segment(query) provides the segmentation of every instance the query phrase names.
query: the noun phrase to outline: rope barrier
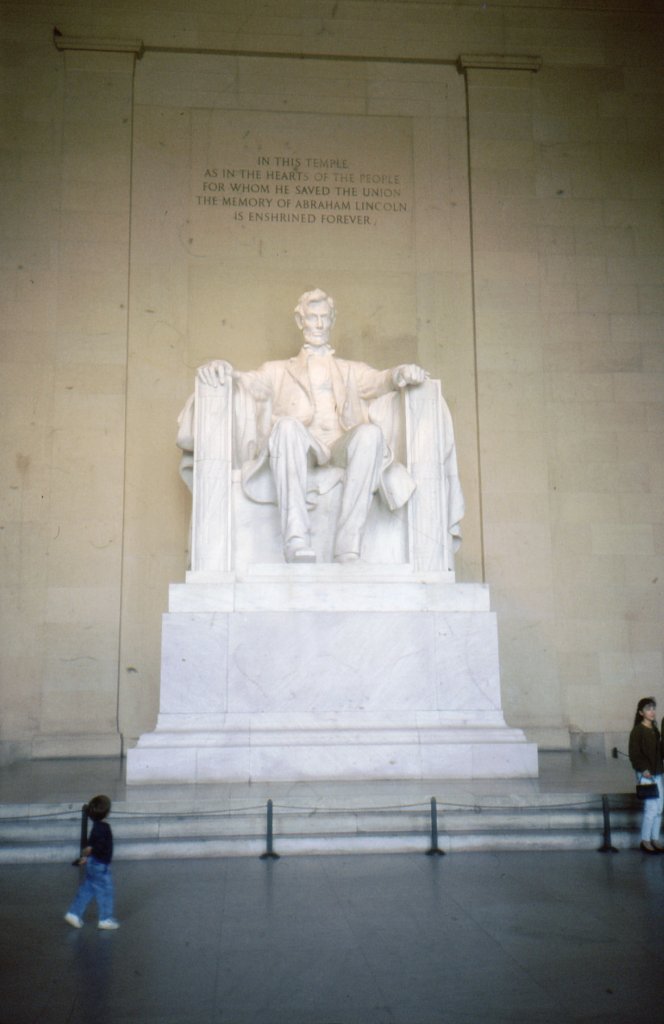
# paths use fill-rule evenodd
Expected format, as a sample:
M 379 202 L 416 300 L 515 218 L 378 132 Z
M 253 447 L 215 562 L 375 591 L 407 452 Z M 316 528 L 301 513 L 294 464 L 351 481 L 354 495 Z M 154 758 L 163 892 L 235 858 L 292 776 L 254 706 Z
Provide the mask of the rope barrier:
M 175 819 L 185 816 L 189 818 L 202 818 L 229 817 L 260 812 L 266 808 L 264 804 L 236 807 L 232 809 L 159 811 L 155 812 L 121 809 L 116 804 L 113 809 L 113 820 L 128 819 L 152 820 Z M 581 808 L 596 809 L 598 796 L 589 800 L 550 804 L 546 803 L 490 804 L 443 802 L 437 800 L 437 806 L 442 810 L 460 810 L 479 814 L 495 811 L 517 810 L 521 811 L 536 810 L 554 811 Z M 388 812 L 422 811 L 431 805 L 419 802 L 410 804 L 339 807 L 324 807 L 300 804 L 272 804 L 284 813 L 299 813 L 329 815 L 338 813 L 381 814 Z M 0 825 L 4 822 L 22 822 L 26 821 L 78 817 L 80 810 L 77 806 L 58 811 L 6 816 L 0 814 Z M 613 793 L 612 797 L 621 797 L 631 801 L 635 794 L 628 793 Z
M 537 811 L 547 812 L 581 810 L 591 811 L 602 814 L 602 843 L 597 852 L 619 852 L 612 844 L 610 795 L 602 794 L 601 798 L 578 800 L 562 803 L 471 804 L 450 802 L 440 803 L 435 796 L 429 800 L 429 828 L 430 844 L 426 854 L 443 856 L 445 852 L 439 845 L 439 810 L 485 814 Z M 143 821 L 166 820 L 171 821 L 183 818 L 198 820 L 231 819 L 266 812 L 265 850 L 260 859 L 280 859 L 274 848 L 274 801 L 268 798 L 266 808 L 264 804 L 230 809 L 150 812 L 114 810 L 114 819 L 129 821 L 135 819 Z M 324 808 L 308 805 L 283 804 L 278 809 L 282 815 L 304 814 L 321 818 L 328 818 L 336 814 L 349 815 L 366 815 L 381 817 L 387 814 L 420 814 L 424 817 L 428 805 L 418 802 L 410 804 L 363 807 L 330 807 Z M 53 820 L 70 820 L 80 815 L 80 844 L 82 849 L 87 841 L 87 804 L 78 810 L 73 807 L 66 810 L 0 817 L 0 825 Z M 635 804 L 632 792 L 612 794 L 627 804 Z M 409 835 L 418 830 L 413 828 L 395 833 L 399 835 Z M 156 835 L 155 839 L 173 840 L 178 837 Z M 361 831 L 336 833 L 355 836 L 362 835 Z M 460 828 L 456 829 L 448 827 L 447 832 L 461 832 Z M 0 847 L 6 842 L 0 839 Z

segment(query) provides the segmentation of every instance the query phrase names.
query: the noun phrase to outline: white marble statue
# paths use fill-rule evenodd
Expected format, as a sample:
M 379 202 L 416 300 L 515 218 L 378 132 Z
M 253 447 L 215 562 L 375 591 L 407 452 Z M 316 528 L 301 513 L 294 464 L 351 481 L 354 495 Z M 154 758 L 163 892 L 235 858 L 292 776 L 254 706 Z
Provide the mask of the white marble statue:
M 268 361 L 254 371 L 237 371 L 226 360 L 215 360 L 197 369 L 198 380 L 209 387 L 223 387 L 228 380 L 236 381 L 235 418 L 239 437 L 244 432 L 250 439 L 236 443 L 236 461 L 241 465 L 243 493 L 252 501 L 279 505 L 284 556 L 287 562 L 315 562 L 317 557 L 311 545 L 309 516 L 312 490 L 307 471 L 314 466 L 330 468 L 332 484 L 342 483 L 341 503 L 334 538 L 334 560 L 343 563 L 359 561 L 362 553 L 362 539 L 373 495 L 378 491 L 391 511 L 407 504 L 417 485 L 393 451 L 394 419 L 390 401 L 375 401 L 403 389 L 423 385 L 429 374 L 416 364 L 406 364 L 380 371 L 363 363 L 337 358 L 329 342 L 336 315 L 334 299 L 319 289 L 302 294 L 295 309 L 295 320 L 305 339 L 300 352 L 289 360 Z M 194 447 L 193 395 L 180 416 L 178 442 L 187 462 Z M 456 505 L 450 526 L 457 525 L 464 509 L 454 460 L 452 505 Z
M 364 364 L 336 358 L 328 342 L 335 315 L 334 302 L 322 291 L 303 294 L 294 313 L 305 343 L 294 359 L 267 362 L 254 371 L 238 372 L 226 361 L 214 361 L 198 369 L 195 392 L 180 415 L 178 443 L 182 451 L 181 474 L 193 486 L 191 568 L 184 582 L 170 585 L 168 613 L 163 616 L 160 706 L 156 727 L 126 753 L 129 783 L 177 783 L 464 778 L 537 776 L 537 751 L 520 730 L 507 728 L 501 706 L 497 625 L 486 584 L 456 583 L 454 561 L 463 509 L 452 420 L 438 381 L 414 364 L 378 371 Z

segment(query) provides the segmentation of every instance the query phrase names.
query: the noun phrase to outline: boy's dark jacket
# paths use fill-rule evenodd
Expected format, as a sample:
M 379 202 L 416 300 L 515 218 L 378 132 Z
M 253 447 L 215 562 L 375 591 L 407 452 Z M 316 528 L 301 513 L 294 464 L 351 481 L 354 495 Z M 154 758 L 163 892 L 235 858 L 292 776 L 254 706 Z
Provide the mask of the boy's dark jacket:
M 91 849 L 91 856 L 97 861 L 106 864 L 110 864 L 113 853 L 113 838 L 111 829 L 107 822 L 103 821 L 95 821 L 92 826 L 88 840 L 88 845 Z

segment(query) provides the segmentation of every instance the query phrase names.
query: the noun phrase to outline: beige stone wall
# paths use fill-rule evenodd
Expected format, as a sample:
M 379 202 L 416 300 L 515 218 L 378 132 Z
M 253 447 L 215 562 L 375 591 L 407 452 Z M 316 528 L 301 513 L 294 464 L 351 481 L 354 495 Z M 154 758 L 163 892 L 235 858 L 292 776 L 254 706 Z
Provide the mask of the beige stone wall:
M 14 72 L 4 106 L 8 141 L 3 168 L 3 277 L 1 325 L 3 444 L 2 551 L 1 739 L 4 756 L 33 752 L 38 756 L 69 752 L 109 754 L 121 749 L 117 729 L 117 675 L 121 592 L 127 326 L 127 271 L 133 58 L 123 54 L 56 53 L 46 27 L 9 17 L 4 63 Z
M 5 145 L 1 167 L 3 258 L 0 340 L 4 450 L 1 535 L 0 757 L 112 753 L 152 724 L 157 707 L 160 623 L 169 581 L 183 578 L 188 504 L 176 474 L 173 422 L 198 362 L 218 354 L 249 367 L 265 356 L 285 355 L 295 341 L 289 311 L 301 288 L 320 283 L 340 302 L 337 350 L 384 366 L 402 352 L 441 375 L 455 418 L 469 512 L 459 579 L 488 579 L 499 616 L 507 720 L 547 743 L 564 744 L 571 733 L 620 733 L 638 696 L 662 688 L 664 349 L 662 185 L 662 16 L 652 3 L 561 5 L 546 3 L 274 2 L 248 12 L 244 2 L 173 4 L 111 0 L 103 6 L 2 4 Z M 273 231 L 253 250 L 231 229 L 227 246 L 214 245 L 214 226 L 196 219 L 190 157 L 232 114 L 316 117 L 336 126 L 345 147 L 354 117 L 398 143 L 392 162 L 411 157 L 413 201 L 404 237 L 374 246 L 369 232 L 354 246 L 329 231 L 283 255 Z M 67 45 L 57 50 L 50 35 L 55 21 Z M 527 56 L 541 57 L 541 70 L 523 69 Z M 137 62 L 130 41 L 142 40 L 146 52 Z
M 653 70 L 629 68 L 544 68 L 535 75 L 507 68 L 468 70 L 483 515 L 487 575 L 500 616 L 503 681 L 506 705 L 519 706 L 521 723 L 537 736 L 560 722 L 573 733 L 619 731 L 639 693 L 659 693 L 662 682 L 662 415 L 664 395 L 664 296 L 662 288 L 662 80 Z

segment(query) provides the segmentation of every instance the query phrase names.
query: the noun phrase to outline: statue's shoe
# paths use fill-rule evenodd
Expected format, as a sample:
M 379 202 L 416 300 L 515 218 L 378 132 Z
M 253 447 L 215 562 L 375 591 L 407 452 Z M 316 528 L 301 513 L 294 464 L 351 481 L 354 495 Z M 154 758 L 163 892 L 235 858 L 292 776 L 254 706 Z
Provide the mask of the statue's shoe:
M 287 563 L 316 563 L 316 553 L 307 543 L 303 538 L 294 538 L 287 543 L 285 550 L 285 558 Z

